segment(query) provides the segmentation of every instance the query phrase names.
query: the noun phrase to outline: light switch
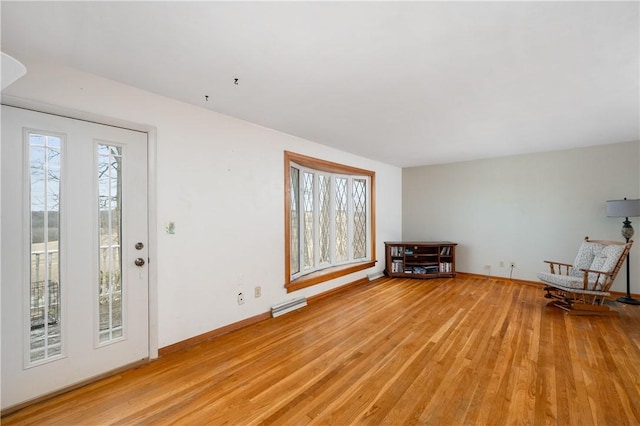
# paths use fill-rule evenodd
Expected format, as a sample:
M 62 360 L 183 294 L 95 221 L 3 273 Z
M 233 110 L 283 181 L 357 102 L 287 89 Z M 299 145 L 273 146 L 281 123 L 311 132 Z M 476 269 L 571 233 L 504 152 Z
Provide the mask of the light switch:
M 172 221 L 165 223 L 165 227 L 166 233 L 171 235 L 175 234 L 175 223 Z

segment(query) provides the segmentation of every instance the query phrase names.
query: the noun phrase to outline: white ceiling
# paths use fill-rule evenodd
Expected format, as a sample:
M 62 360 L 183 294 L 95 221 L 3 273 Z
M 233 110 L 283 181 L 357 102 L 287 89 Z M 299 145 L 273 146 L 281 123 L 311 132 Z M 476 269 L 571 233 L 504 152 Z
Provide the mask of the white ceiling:
M 3 51 L 25 54 L 59 63 L 379 161 L 405 167 L 636 140 L 640 139 L 640 11 L 638 2 L 144 2 L 1 2 L 1 41 Z

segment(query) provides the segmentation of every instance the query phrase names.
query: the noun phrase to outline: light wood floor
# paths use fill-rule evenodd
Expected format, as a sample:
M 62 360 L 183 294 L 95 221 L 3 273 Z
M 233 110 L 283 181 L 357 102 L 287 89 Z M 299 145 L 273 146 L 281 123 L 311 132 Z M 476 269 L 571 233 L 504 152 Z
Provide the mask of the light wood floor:
M 542 289 L 517 283 L 468 277 L 423 281 L 384 278 L 320 300 L 299 311 L 268 320 L 183 351 L 170 354 L 150 364 L 29 407 L 1 420 L 3 425 L 24 424 L 96 425 L 101 424 L 224 424 L 233 425 L 256 424 L 302 425 L 307 424 L 374 424 L 509 425 L 513 424 L 610 425 L 640 424 L 640 307 L 618 305 L 619 317 L 573 317 L 546 305 Z

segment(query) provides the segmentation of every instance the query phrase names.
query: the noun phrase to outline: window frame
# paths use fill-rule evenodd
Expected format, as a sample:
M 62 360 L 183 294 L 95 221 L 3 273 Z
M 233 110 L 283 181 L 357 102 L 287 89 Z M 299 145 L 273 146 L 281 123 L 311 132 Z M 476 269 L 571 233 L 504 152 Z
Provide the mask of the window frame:
M 376 228 L 375 211 L 375 172 L 294 153 L 289 151 L 284 151 L 284 161 L 284 185 L 285 213 L 284 217 L 285 227 L 285 287 L 288 292 L 292 292 L 375 266 L 376 262 L 376 245 L 375 232 Z M 296 165 L 321 172 L 354 177 L 368 177 L 370 192 L 368 196 L 369 216 L 370 220 L 367 224 L 367 234 L 369 235 L 368 248 L 369 258 L 364 260 L 351 260 L 343 264 L 326 267 L 297 277 L 292 279 L 291 268 L 291 242 L 290 238 L 291 216 L 291 198 L 290 194 L 291 188 L 291 167 Z M 304 259 L 300 259 L 301 264 Z

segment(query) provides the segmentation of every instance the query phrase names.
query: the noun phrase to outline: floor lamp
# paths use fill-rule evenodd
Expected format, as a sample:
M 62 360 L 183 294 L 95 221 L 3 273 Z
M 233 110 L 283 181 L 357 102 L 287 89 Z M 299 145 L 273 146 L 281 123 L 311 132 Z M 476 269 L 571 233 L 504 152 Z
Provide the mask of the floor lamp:
M 621 233 L 628 243 L 634 233 L 629 217 L 636 217 L 640 216 L 640 199 L 630 200 L 625 199 L 621 200 L 611 200 L 607 201 L 607 217 L 624 217 L 623 225 Z M 640 305 L 640 301 L 631 297 L 630 288 L 630 277 L 629 254 L 627 254 L 626 264 L 627 278 L 627 293 L 625 297 L 621 297 L 615 300 L 622 303 L 636 305 Z

